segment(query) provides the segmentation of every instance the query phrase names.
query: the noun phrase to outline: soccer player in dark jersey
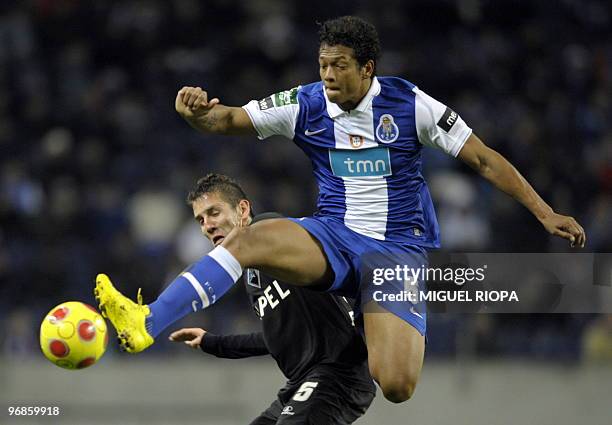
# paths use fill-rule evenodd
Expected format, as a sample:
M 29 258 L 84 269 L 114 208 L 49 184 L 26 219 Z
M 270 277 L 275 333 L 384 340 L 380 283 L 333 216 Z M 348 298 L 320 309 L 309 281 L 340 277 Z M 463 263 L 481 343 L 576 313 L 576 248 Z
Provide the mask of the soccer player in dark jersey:
M 244 272 L 243 281 L 251 303 L 262 324 L 262 332 L 243 335 L 215 335 L 198 328 L 181 329 L 172 333 L 169 338 L 174 341 L 185 341 L 189 345 L 221 358 L 235 359 L 270 354 L 289 381 L 278 393 L 277 399 L 251 424 L 313 424 L 320 425 L 352 423 L 366 411 L 375 396 L 375 388 L 367 366 L 367 350 L 361 335 L 354 326 L 352 307 L 345 298 L 286 284 L 273 279 L 256 269 L 248 268 Z M 189 193 L 187 200 L 204 235 L 215 245 L 219 245 L 234 228 L 281 216 L 273 213 L 261 214 L 253 218 L 250 202 L 241 187 L 229 177 L 217 174 L 209 174 L 198 181 L 194 190 Z
M 184 87 L 176 94 L 175 109 L 193 128 L 204 133 L 249 135 L 264 139 L 272 135 L 281 135 L 294 141 L 311 160 L 314 174 L 319 186 L 318 212 L 311 217 L 266 220 L 247 227 L 235 228 L 210 254 L 191 266 L 189 272 L 196 280 L 189 281 L 183 274 L 174 280 L 151 305 L 138 305 L 115 289 L 106 275 L 98 276 L 96 290 L 104 310 L 122 338 L 122 343 L 130 353 L 145 350 L 166 326 L 191 312 L 191 304 L 202 294 L 206 295 L 204 307 L 222 296 L 239 278 L 243 268 L 257 266 L 273 277 L 304 287 L 332 282 L 327 290 L 361 299 L 354 309 L 361 308 L 370 371 L 388 400 L 400 403 L 412 396 L 421 372 L 425 346 L 426 312 L 408 302 L 371 298 L 372 272 L 393 270 L 394 266 L 415 269 L 427 266 L 427 249 L 440 247 L 439 230 L 431 198 L 422 172 L 422 151 L 425 147 L 436 148 L 465 162 L 496 187 L 524 205 L 549 233 L 567 239 L 573 247 L 583 247 L 586 240 L 585 231 L 574 218 L 557 213 L 537 193 L 521 174 L 502 155 L 485 145 L 456 112 L 403 78 L 375 76 L 380 49 L 376 28 L 357 17 L 346 16 L 322 23 L 318 56 L 320 81 L 296 87 L 238 107 L 225 106 L 199 87 Z M 383 284 L 390 295 L 404 290 L 406 281 L 391 274 Z M 214 144 L 210 144 L 208 154 L 214 154 Z

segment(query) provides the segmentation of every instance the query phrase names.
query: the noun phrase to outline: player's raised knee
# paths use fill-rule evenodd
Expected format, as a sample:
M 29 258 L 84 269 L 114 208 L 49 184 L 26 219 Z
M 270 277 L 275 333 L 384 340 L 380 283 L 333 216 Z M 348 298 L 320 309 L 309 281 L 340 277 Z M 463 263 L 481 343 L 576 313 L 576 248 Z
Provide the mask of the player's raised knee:
M 249 226 L 239 227 L 234 227 L 222 243 L 223 246 L 235 255 L 242 255 L 259 251 L 266 251 L 274 248 L 277 238 L 274 237 L 275 225 L 280 220 L 270 219 Z
M 225 248 L 231 251 L 240 251 L 253 249 L 255 244 L 255 238 L 251 226 L 244 227 L 234 227 L 227 235 L 224 240 L 222 244 Z
M 380 386 L 386 399 L 394 403 L 401 403 L 408 400 L 413 396 L 416 386 L 416 381 L 412 379 L 408 379 L 400 376 L 396 376 L 389 379 L 379 381 Z
M 372 358 L 369 359 L 370 367 L 370 372 L 375 381 L 378 383 L 386 399 L 394 403 L 401 403 L 408 400 L 413 396 L 418 380 L 418 376 L 407 371 L 401 371 L 397 369 L 387 367 L 381 368 L 377 367 Z
M 253 226 L 235 227 L 226 237 L 221 245 L 230 252 L 238 261 L 242 267 L 249 267 L 262 264 L 265 264 L 265 259 L 268 255 L 268 251 L 271 247 L 258 229 Z

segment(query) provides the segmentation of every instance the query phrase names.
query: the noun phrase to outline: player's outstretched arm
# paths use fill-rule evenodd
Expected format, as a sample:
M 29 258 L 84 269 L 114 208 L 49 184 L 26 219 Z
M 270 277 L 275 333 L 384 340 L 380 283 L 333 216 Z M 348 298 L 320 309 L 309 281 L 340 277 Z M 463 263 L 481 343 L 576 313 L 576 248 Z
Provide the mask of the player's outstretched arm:
M 200 328 L 183 328 L 172 333 L 169 337 L 170 340 L 176 342 L 183 342 L 192 348 L 200 348 L 205 352 L 220 358 L 235 359 L 265 355 L 269 354 L 262 332 L 248 334 L 230 335 L 215 335 Z
M 219 98 L 214 98 L 209 101 L 207 92 L 199 87 L 183 87 L 178 92 L 175 101 L 175 109 L 193 128 L 204 133 L 223 134 L 250 135 L 257 135 L 256 131 L 248 115 L 244 109 L 240 107 L 230 107 L 220 104 Z
M 584 247 L 586 240 L 585 231 L 573 217 L 557 214 L 537 193 L 521 174 L 500 154 L 487 146 L 476 136 L 472 133 L 463 147 L 458 156 L 463 161 L 498 188 L 513 197 L 527 208 L 542 224 L 549 233 L 569 240 L 572 247 L 576 246 Z

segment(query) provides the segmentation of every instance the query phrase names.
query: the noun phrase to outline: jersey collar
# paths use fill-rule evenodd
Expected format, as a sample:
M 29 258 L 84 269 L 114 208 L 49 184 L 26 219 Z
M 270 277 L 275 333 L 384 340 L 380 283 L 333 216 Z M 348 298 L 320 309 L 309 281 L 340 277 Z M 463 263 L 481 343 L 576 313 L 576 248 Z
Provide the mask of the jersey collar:
M 364 97 L 360 102 L 354 109 L 361 112 L 365 112 L 374 97 L 380 93 L 380 84 L 375 76 L 372 80 L 371 86 L 368 91 Z M 346 112 L 340 108 L 337 104 L 330 102 L 327 96 L 323 84 L 322 88 L 326 103 L 327 111 L 330 117 L 333 119 L 337 117 Z

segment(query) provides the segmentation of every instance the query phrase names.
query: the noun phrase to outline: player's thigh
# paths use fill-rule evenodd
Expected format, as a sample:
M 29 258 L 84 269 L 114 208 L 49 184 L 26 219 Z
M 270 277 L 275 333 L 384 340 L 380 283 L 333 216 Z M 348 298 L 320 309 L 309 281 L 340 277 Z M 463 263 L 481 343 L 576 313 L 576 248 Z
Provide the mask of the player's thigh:
M 393 392 L 399 392 L 407 396 L 401 398 L 410 398 L 420 376 L 423 362 L 425 346 L 425 338 L 411 325 L 399 317 L 381 308 L 376 303 L 370 302 L 365 310 L 364 315 L 364 326 L 368 355 L 368 361 L 371 374 L 381 387 L 386 396 Z
M 243 267 L 254 267 L 280 280 L 288 281 L 300 285 L 308 285 L 331 281 L 333 274 L 321 245 L 315 238 L 302 227 L 288 219 L 271 219 L 261 221 L 247 227 L 233 229 L 223 242 L 223 246 L 233 254 Z

